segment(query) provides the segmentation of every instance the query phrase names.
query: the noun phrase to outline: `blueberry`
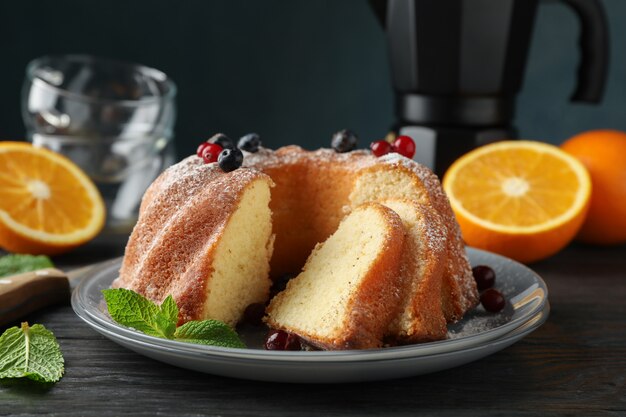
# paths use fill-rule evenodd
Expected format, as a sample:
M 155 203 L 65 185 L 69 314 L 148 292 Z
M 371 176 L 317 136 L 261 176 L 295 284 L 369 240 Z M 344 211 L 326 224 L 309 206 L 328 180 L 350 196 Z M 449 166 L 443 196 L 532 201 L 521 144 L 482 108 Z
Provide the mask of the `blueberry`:
M 224 149 L 231 149 L 235 148 L 235 144 L 234 143 L 230 138 L 225 135 L 221 133 L 218 133 L 211 137 L 207 142 L 210 143 L 218 144 L 220 146 Z
M 260 145 L 261 145 L 261 141 L 259 135 L 255 133 L 249 133 L 239 139 L 237 146 L 241 150 L 253 153 L 257 152 Z
M 240 150 L 235 148 L 233 149 L 226 148 L 219 154 L 218 159 L 218 163 L 221 169 L 225 172 L 230 172 L 237 169 L 242 166 L 243 160 L 243 154 Z
M 335 133 L 332 139 L 331 146 L 336 152 L 341 153 L 348 152 L 354 150 L 357 146 L 358 138 L 356 134 L 348 129 L 344 129 Z

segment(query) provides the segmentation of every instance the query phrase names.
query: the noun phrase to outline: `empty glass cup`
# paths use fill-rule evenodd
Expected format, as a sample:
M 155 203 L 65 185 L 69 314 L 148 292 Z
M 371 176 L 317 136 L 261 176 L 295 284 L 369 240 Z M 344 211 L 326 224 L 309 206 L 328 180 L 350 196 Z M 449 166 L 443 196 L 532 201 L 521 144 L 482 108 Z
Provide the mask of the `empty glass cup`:
M 176 161 L 172 140 L 176 111 L 175 100 L 176 86 L 163 72 L 140 65 L 81 55 L 60 56 L 46 56 L 32 61 L 27 67 L 22 96 L 22 113 L 28 137 L 35 145 L 45 147 L 65 155 L 76 163 L 89 175 L 99 188 L 107 206 L 107 222 L 105 231 L 116 233 L 127 233 L 136 221 L 141 197 L 148 186 L 162 170 Z

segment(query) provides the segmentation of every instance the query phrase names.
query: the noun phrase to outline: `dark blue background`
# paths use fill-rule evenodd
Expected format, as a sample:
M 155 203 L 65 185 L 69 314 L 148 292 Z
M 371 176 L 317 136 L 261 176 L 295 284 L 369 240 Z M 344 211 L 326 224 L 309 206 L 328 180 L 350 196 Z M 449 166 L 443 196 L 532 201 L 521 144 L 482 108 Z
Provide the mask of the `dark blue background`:
M 393 99 L 383 33 L 365 0 L 322 1 L 298 0 L 231 1 L 117 0 L 100 1 L 70 0 L 50 2 L 23 0 L 0 3 L 2 62 L 0 69 L 2 100 L 0 116 L 0 139 L 23 139 L 24 130 L 20 114 L 20 92 L 25 66 L 29 60 L 47 53 L 86 53 L 139 62 L 164 70 L 179 86 L 177 134 L 176 141 L 180 156 L 193 152 L 198 142 L 219 130 L 236 137 L 250 131 L 258 131 L 268 146 L 296 143 L 312 148 L 328 145 L 332 132 L 344 127 L 351 127 L 362 137 L 362 144 L 384 136 L 393 121 Z M 597 128 L 626 129 L 625 34 L 626 0 L 604 0 L 611 26 L 611 69 L 605 100 L 601 106 L 573 105 L 567 101 L 573 88 L 579 58 L 577 49 L 578 25 L 575 15 L 565 6 L 556 2 L 544 2 L 539 9 L 523 90 L 519 97 L 517 122 L 521 137 L 557 143 L 582 130 Z

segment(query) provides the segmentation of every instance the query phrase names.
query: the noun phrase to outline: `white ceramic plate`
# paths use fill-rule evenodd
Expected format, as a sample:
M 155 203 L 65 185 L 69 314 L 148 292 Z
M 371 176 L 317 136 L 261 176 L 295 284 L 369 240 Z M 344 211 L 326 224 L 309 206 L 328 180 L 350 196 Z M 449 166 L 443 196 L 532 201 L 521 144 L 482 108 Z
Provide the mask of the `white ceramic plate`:
M 480 307 L 475 308 L 459 322 L 449 327 L 448 340 L 406 346 L 367 350 L 298 352 L 268 351 L 261 348 L 266 330 L 250 326 L 237 329 L 249 348 L 243 350 L 191 344 L 156 338 L 117 324 L 107 314 L 101 290 L 109 287 L 118 272 L 121 259 L 114 260 L 89 272 L 74 292 L 72 298 L 72 305 L 78 316 L 97 331 L 119 344 L 146 356 L 177 366 L 202 372 L 239 378 L 283 382 L 327 383 L 332 382 L 350 382 L 396 378 L 428 373 L 453 367 L 473 361 L 505 348 L 539 327 L 548 317 L 547 287 L 541 278 L 527 267 L 507 258 L 487 252 L 469 248 L 468 255 L 473 266 L 483 264 L 492 267 L 496 273 L 496 286 L 510 302 L 502 313 L 495 314 L 487 313 Z

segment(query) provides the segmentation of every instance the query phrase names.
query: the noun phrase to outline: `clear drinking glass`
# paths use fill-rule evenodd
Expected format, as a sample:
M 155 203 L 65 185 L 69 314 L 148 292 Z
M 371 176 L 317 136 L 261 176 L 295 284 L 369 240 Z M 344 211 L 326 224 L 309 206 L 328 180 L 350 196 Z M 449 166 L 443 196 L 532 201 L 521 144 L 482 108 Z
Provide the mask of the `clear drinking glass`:
M 81 55 L 59 56 L 46 56 L 32 61 L 27 67 L 22 96 L 22 113 L 28 137 L 35 145 L 45 147 L 65 155 L 76 163 L 91 177 L 101 192 L 107 207 L 106 232 L 127 233 L 136 221 L 141 197 L 148 186 L 162 170 L 176 161 L 172 138 L 176 114 L 175 100 L 176 86 L 163 72 L 140 65 Z

